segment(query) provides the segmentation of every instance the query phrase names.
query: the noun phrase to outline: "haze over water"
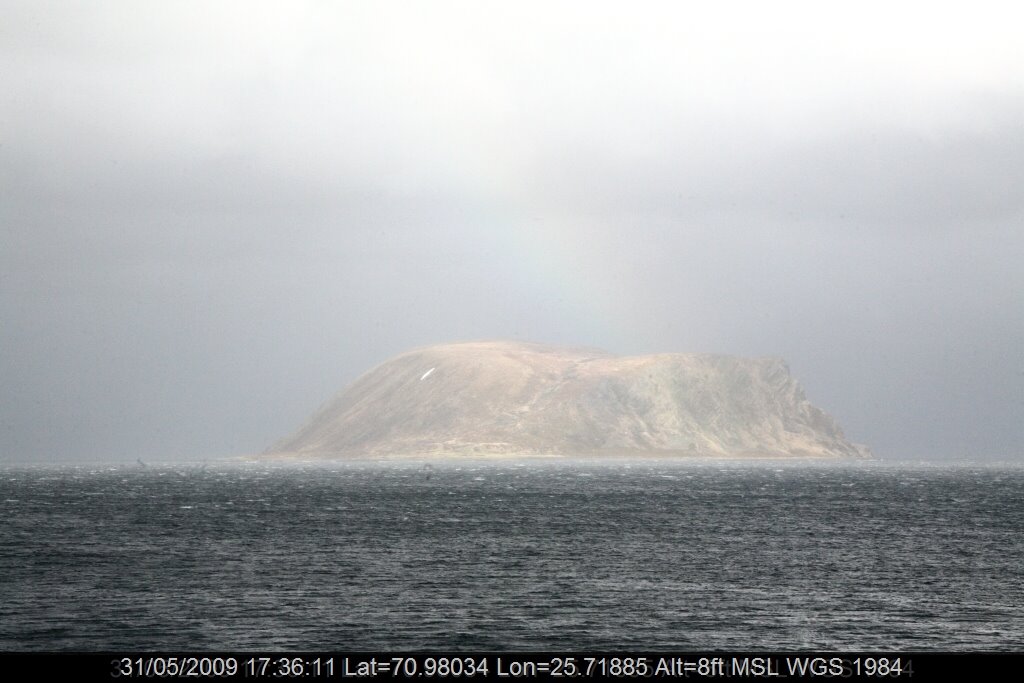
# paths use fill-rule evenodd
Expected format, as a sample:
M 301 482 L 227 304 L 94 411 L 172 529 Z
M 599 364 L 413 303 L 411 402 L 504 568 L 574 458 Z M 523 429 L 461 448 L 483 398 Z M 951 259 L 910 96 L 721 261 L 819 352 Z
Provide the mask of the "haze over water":
M 359 649 L 776 648 L 1014 650 L 1024 639 L 1024 470 L 1016 466 L 939 466 L 721 461 L 463 461 L 334 464 L 329 466 L 97 467 L 7 468 L 0 470 L 0 577 L 0 650 L 202 649 Z
M 0 617 L 0 650 L 412 648 L 819 648 L 1019 650 L 1024 639 L 1024 126 L 1023 10 L 1015 3 L 732 1 L 722 3 L 289 1 L 0 0 Z M 411 348 L 483 338 L 593 347 L 624 356 L 689 352 L 786 359 L 810 400 L 880 458 L 908 461 L 990 460 L 987 466 L 639 461 L 350 462 L 324 466 L 143 466 L 143 462 L 262 453 L 367 370 Z M 425 366 L 414 376 L 485 408 L 494 405 Z M 708 410 L 701 420 L 729 432 L 722 410 Z M 355 419 L 344 434 L 374 431 Z
M 365 371 L 408 349 L 456 341 L 499 339 L 600 348 L 619 355 L 689 352 L 784 358 L 814 404 L 835 417 L 850 440 L 890 459 L 1018 459 L 1024 450 L 1024 267 L 1024 64 L 1020 36 L 1024 8 L 1004 0 L 826 3 L 804 0 L 645 3 L 433 0 L 429 3 L 232 0 L 205 2 L 2 0 L 0 31 L 0 423 L 0 462 L 148 461 L 262 452 Z

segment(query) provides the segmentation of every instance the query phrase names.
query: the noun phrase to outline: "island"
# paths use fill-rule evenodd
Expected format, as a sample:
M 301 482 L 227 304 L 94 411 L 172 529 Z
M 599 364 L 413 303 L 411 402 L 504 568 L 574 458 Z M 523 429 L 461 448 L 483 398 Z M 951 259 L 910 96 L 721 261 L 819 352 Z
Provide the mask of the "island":
M 870 458 L 869 449 L 849 441 L 833 417 L 811 404 L 781 357 L 746 358 L 704 353 L 670 353 L 621 357 L 600 350 L 509 341 L 477 341 L 432 346 L 408 351 L 371 369 L 319 409 L 304 426 L 269 449 L 264 455 L 277 458 L 354 458 L 480 456 L 549 456 L 755 458 Z

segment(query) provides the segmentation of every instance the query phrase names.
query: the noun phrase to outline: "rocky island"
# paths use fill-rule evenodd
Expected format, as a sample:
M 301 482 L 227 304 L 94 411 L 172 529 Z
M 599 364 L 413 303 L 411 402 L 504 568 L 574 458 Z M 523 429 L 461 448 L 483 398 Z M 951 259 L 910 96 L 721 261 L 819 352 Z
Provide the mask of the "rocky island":
M 675 353 L 625 357 L 587 348 L 567 348 L 519 342 L 490 341 L 448 344 L 412 350 L 374 367 L 322 407 L 302 428 L 267 451 L 271 456 L 323 458 L 407 456 L 573 455 L 731 457 L 871 457 L 866 447 L 849 442 L 834 419 L 810 403 L 782 359 Z

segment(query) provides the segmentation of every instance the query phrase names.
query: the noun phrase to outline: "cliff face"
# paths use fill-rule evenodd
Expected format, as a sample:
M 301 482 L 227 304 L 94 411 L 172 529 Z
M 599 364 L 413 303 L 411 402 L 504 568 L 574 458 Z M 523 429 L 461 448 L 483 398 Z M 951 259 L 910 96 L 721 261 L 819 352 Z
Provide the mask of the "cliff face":
M 317 456 L 361 456 L 451 454 L 500 454 L 633 455 L 869 457 L 868 449 L 848 442 L 833 418 L 809 403 L 783 361 L 776 358 L 749 359 L 705 354 L 665 354 L 620 358 L 600 351 L 508 342 L 472 342 L 431 347 L 407 352 L 369 371 L 318 411 L 304 427 L 275 446 L 273 452 Z

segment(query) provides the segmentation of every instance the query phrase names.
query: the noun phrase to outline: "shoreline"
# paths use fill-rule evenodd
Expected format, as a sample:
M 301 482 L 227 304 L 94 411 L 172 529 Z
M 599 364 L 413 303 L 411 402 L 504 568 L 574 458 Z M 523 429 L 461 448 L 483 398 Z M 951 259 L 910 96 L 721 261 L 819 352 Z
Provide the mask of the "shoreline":
M 846 455 L 800 454 L 746 452 L 734 454 L 699 454 L 659 451 L 616 453 L 475 453 L 441 452 L 386 454 L 367 454 L 279 452 L 237 457 L 247 462 L 328 464 L 337 463 L 403 463 L 492 462 L 497 463 L 515 461 L 557 462 L 586 461 L 610 463 L 624 463 L 640 461 L 679 462 L 725 462 L 748 461 L 779 462 L 879 462 L 879 458 Z

